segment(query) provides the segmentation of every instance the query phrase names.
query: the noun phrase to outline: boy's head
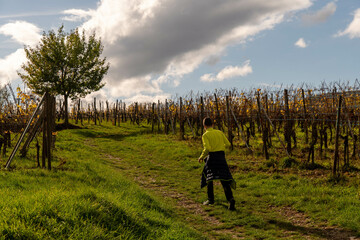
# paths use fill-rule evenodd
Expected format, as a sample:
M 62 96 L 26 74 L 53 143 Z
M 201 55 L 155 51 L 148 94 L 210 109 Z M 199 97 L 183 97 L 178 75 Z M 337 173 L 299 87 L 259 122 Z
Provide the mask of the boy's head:
M 207 117 L 203 119 L 203 124 L 205 128 L 208 128 L 213 126 L 213 120 L 212 122 L 211 118 Z

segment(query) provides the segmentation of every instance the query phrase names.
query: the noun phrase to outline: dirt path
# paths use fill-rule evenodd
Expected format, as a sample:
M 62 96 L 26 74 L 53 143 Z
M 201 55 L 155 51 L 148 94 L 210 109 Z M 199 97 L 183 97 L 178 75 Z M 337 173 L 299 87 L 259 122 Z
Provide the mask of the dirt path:
M 183 210 L 181 211 L 186 213 L 181 216 L 185 218 L 186 222 L 190 222 L 193 227 L 198 230 L 202 230 L 197 227 L 197 222 L 189 215 L 195 215 L 197 216 L 209 225 L 209 230 L 215 231 L 219 237 L 224 234 L 229 235 L 234 239 L 243 239 L 243 237 L 239 237 L 239 229 L 232 229 L 220 230 L 216 228 L 221 228 L 222 224 L 220 220 L 214 216 L 209 215 L 207 211 L 204 210 L 201 205 L 193 200 L 188 198 L 182 194 L 167 187 L 165 182 L 159 181 L 152 177 L 139 174 L 140 175 L 132 176 L 133 180 L 145 189 L 150 190 L 161 196 L 165 198 L 169 198 L 175 200 L 177 204 L 175 208 Z M 104 154 L 104 157 L 113 164 L 116 165 L 121 164 L 122 159 L 113 156 L 109 154 Z M 211 235 L 207 234 L 203 232 L 210 239 L 219 239 Z M 121 169 L 127 171 L 122 166 Z

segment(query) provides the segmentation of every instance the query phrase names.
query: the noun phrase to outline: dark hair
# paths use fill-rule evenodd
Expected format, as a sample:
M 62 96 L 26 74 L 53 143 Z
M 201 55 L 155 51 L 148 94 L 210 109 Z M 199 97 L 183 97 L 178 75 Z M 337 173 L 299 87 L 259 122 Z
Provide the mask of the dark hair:
M 213 122 L 211 118 L 207 117 L 203 119 L 203 124 L 208 127 L 212 126 L 213 124 Z

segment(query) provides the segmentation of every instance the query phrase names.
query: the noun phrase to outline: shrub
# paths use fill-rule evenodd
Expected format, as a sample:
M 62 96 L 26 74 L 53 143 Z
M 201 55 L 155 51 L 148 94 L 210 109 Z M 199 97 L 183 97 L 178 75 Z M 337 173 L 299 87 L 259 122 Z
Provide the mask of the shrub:
M 298 163 L 294 158 L 288 157 L 286 157 L 282 159 L 281 158 L 280 165 L 283 168 L 290 168 L 299 164 Z

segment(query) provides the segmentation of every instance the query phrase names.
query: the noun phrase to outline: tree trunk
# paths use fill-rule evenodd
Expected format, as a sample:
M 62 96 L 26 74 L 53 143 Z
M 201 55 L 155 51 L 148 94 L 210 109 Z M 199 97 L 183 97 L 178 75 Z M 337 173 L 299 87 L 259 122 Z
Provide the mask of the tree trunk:
M 66 95 L 64 95 L 64 99 L 65 111 L 65 126 L 68 126 L 69 124 L 68 109 L 68 96 Z

